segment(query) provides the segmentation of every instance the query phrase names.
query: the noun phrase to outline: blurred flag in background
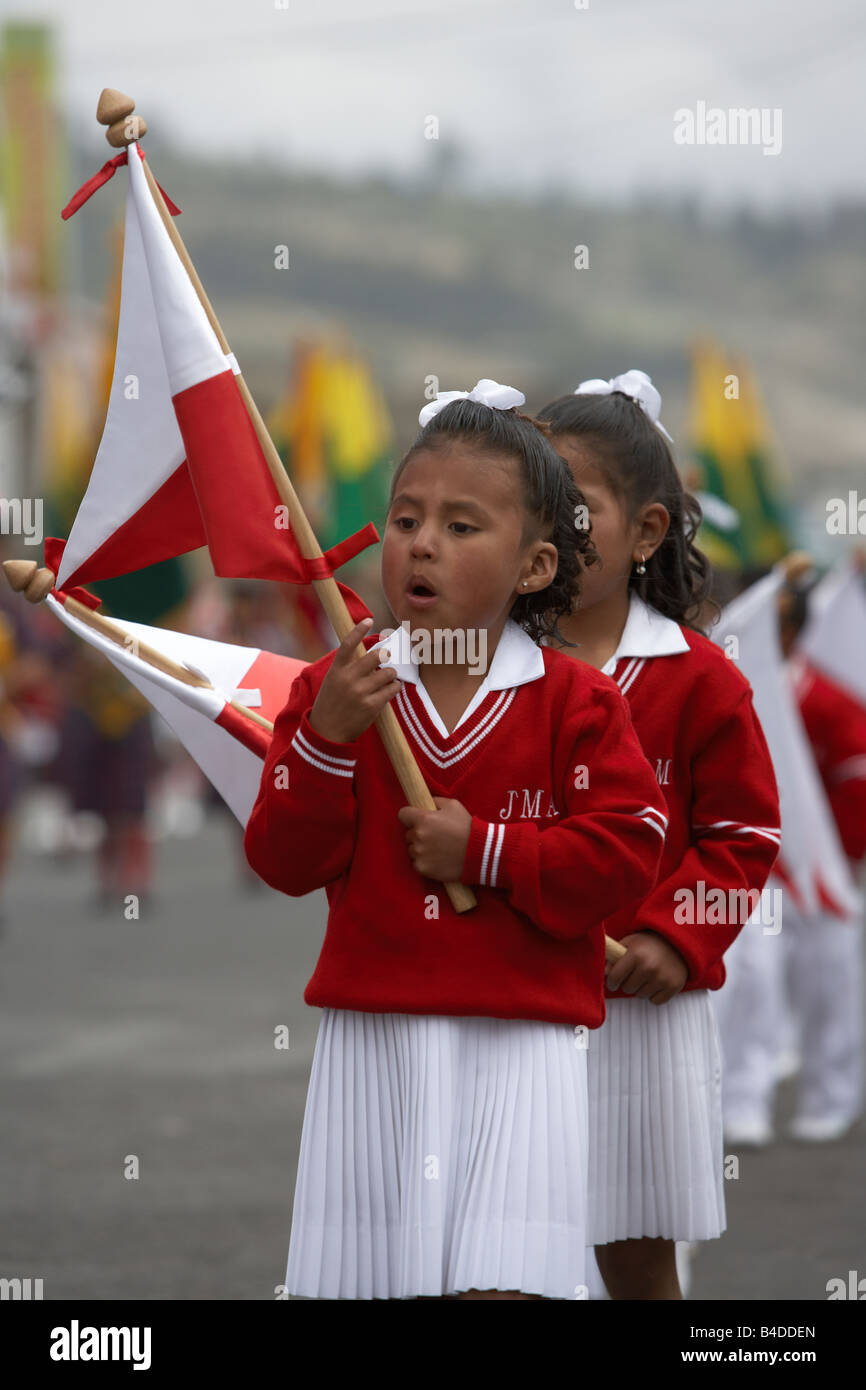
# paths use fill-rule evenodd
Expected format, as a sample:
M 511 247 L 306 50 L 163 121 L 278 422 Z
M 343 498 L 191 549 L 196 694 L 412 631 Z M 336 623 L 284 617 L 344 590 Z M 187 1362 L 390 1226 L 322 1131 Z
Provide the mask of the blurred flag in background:
M 48 24 L 5 23 L 0 38 L 0 203 L 3 209 L 5 235 L 8 245 L 8 276 L 10 293 L 26 297 L 53 298 L 63 286 L 60 233 L 61 177 L 66 167 L 63 125 L 55 100 L 54 32 Z
M 786 485 L 775 468 L 768 427 L 765 419 L 754 374 L 748 364 L 728 357 L 716 343 L 702 341 L 693 350 L 691 444 L 694 467 L 686 482 L 698 492 L 706 494 L 705 518 L 697 541 L 715 567 L 734 571 L 771 566 L 791 548 Z
M 380 527 L 386 514 L 393 435 L 393 427 L 382 395 L 365 361 L 346 346 L 335 348 L 323 343 L 297 342 L 293 352 L 290 377 L 285 394 L 276 404 L 267 422 L 272 437 L 323 550 L 371 521 Z

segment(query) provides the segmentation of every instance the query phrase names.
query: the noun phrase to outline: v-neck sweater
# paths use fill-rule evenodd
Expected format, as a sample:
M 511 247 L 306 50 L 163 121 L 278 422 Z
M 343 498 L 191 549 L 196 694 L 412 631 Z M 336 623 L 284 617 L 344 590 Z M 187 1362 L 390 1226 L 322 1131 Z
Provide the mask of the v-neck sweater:
M 325 887 L 330 908 L 324 942 L 304 999 L 310 1005 L 372 1012 L 521 1018 L 596 1027 L 604 1020 L 604 922 L 613 914 L 646 898 L 656 879 L 667 822 L 665 801 L 632 727 L 627 704 L 610 677 L 543 647 L 537 675 L 509 688 L 490 689 L 450 735 L 442 736 L 410 680 L 391 704 L 432 794 L 459 800 L 473 817 L 460 881 L 474 887 L 478 906 L 458 915 L 439 882 L 419 874 L 409 858 L 405 830 L 396 814 L 407 801 L 374 725 L 353 742 L 332 742 L 313 729 L 308 715 L 335 652 L 306 667 L 294 682 L 287 704 L 278 715 L 258 794 L 243 839 L 248 862 L 268 884 L 293 897 Z M 381 638 L 368 633 L 363 645 L 373 647 Z
M 614 939 L 648 929 L 664 937 L 682 956 L 690 970 L 685 989 L 718 989 L 725 981 L 724 955 L 757 903 L 779 852 L 781 828 L 778 791 L 771 756 L 754 706 L 751 684 L 718 644 L 633 599 L 629 621 L 631 637 L 605 666 L 628 701 L 634 728 L 666 800 L 670 819 L 658 881 L 645 902 L 620 909 L 607 924 L 606 931 Z M 614 997 L 631 998 L 620 990 Z

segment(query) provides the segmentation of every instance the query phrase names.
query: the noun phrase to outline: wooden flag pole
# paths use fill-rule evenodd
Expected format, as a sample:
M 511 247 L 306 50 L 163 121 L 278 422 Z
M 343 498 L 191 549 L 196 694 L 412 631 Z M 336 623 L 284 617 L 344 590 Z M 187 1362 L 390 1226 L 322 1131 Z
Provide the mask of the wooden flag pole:
M 256 433 L 281 502 L 288 510 L 292 529 L 302 556 L 308 559 L 322 558 L 322 551 L 243 376 L 236 373 L 235 379 Z M 435 804 L 390 703 L 380 713 L 374 722 L 409 803 L 422 809 L 435 810 Z M 147 128 L 143 118 L 133 114 L 134 106 L 132 99 L 112 89 L 104 89 L 98 103 L 97 120 L 108 126 L 105 137 L 114 148 L 123 148 L 138 140 Z M 142 165 L 153 200 L 174 247 L 186 270 L 224 353 L 230 355 L 230 348 L 172 217 L 167 208 L 146 159 Z M 335 579 L 312 580 L 312 585 L 340 642 L 355 625 Z M 467 885 L 454 883 L 444 885 L 455 911 L 463 912 L 476 906 L 476 897 Z M 356 649 L 357 658 L 366 654 L 366 648 L 360 643 Z
M 211 690 L 216 689 L 209 680 L 172 659 L 130 633 L 119 624 L 67 595 L 63 607 L 73 616 L 123 649 L 164 673 L 187 685 Z M 47 596 L 53 586 L 54 574 L 49 570 L 39 570 L 35 561 L 7 560 L 2 563 L 10 586 L 35 603 Z M 228 702 L 234 709 L 267 730 L 273 733 L 273 723 L 232 697 Z M 47 576 L 52 577 L 50 586 Z

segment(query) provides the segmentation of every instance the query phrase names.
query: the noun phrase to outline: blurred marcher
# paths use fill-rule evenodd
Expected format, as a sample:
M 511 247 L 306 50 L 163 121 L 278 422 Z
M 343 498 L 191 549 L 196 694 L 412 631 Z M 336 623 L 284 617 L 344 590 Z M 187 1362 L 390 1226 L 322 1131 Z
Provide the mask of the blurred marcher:
M 36 779 L 49 767 L 56 753 L 62 701 L 53 672 L 53 659 L 64 644 L 49 640 L 39 624 L 32 621 L 34 611 L 10 591 L 0 590 L 0 894 L 11 852 L 14 811 L 29 781 Z
M 827 912 L 808 920 L 790 911 L 784 923 L 790 1001 L 799 1037 L 800 1072 L 792 1136 L 805 1140 L 830 1140 L 842 1136 L 860 1116 L 863 1102 L 863 924 L 842 921 Z M 796 588 L 783 590 L 780 635 L 796 698 L 843 848 L 857 882 L 866 854 L 866 710 L 797 651 L 795 643 L 807 617 L 807 595 Z
M 7 615 L 0 610 L 0 890 L 5 880 L 8 858 L 10 816 L 21 787 L 23 769 L 14 747 L 15 731 L 21 720 L 11 700 L 12 679 L 17 653 L 13 626 Z M 0 907 L 0 922 L 3 915 Z
M 295 585 L 248 580 L 229 581 L 210 579 L 198 585 L 189 603 L 189 631 L 213 640 L 260 648 L 309 661 L 318 660 L 329 648 L 330 640 L 320 628 L 319 617 L 326 623 L 321 605 L 310 589 Z
M 73 813 L 90 812 L 100 816 L 106 830 L 97 849 L 97 907 L 122 906 L 127 895 L 136 894 L 140 905 L 151 898 L 152 852 L 147 822 L 149 795 L 157 768 L 149 705 L 144 698 L 103 656 L 81 643 L 72 653 L 66 674 L 69 703 L 62 725 L 58 765 L 59 777 L 68 793 Z
M 785 888 L 781 933 L 765 936 L 759 924 L 750 924 L 741 937 L 743 949 L 728 977 L 722 1033 L 725 1050 L 725 1138 L 732 1144 L 761 1146 L 772 1141 L 776 1092 L 782 1078 L 798 1071 L 796 1109 L 789 1133 L 800 1140 L 825 1141 L 840 1138 L 861 1115 L 863 1098 L 863 963 L 862 922 L 844 921 L 830 911 L 804 912 Z M 793 584 L 779 591 L 780 639 L 787 672 L 845 853 L 856 882 L 866 856 L 866 712 L 854 699 L 811 665 L 795 645 L 807 617 L 807 593 Z

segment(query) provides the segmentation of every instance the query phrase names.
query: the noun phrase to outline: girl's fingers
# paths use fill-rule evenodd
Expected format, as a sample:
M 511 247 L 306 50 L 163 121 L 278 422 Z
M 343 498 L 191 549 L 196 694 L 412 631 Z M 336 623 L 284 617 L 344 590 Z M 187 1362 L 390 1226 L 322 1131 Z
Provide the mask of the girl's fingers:
M 366 689 L 364 693 L 368 699 L 370 705 L 376 711 L 376 715 L 398 694 L 401 688 L 401 683 L 396 680 L 390 680 L 386 684 L 377 686 L 371 690 Z
M 345 665 L 350 661 L 355 660 L 354 653 L 355 649 L 361 642 L 363 637 L 367 635 L 373 622 L 373 618 L 364 618 L 350 629 L 340 643 L 336 651 L 333 664 Z
M 631 971 L 622 972 L 616 973 L 616 964 L 606 977 L 606 984 L 608 989 L 612 991 L 618 991 L 622 990 L 628 992 L 627 987 Z
M 651 977 L 647 977 L 643 982 L 637 992 L 636 997 L 646 999 L 650 999 L 659 989 L 659 985 L 658 981 Z
M 614 990 L 622 989 L 635 968 L 634 960 L 630 961 L 627 954 L 611 965 L 607 975 L 607 985 L 609 989 Z
M 377 668 L 375 667 L 368 674 L 364 676 L 364 683 L 367 688 L 377 689 L 383 685 L 389 683 L 394 683 L 399 687 L 402 683 L 396 675 L 394 669 L 391 667 L 382 666 Z
M 362 656 L 355 659 L 355 668 L 362 673 L 367 674 L 374 672 L 380 669 L 384 669 L 382 665 L 382 649 L 378 648 L 372 648 Z
M 627 980 L 622 987 L 631 997 L 646 997 L 646 993 L 649 987 L 647 975 L 641 967 L 636 965 L 631 971 Z M 653 984 L 652 990 L 658 987 Z
M 362 676 L 368 676 L 384 670 L 394 677 L 394 668 L 386 665 L 388 658 L 382 654 L 389 649 L 380 647 L 369 649 L 362 657 L 351 657 L 352 665 L 346 668 L 353 674 L 357 673 Z

